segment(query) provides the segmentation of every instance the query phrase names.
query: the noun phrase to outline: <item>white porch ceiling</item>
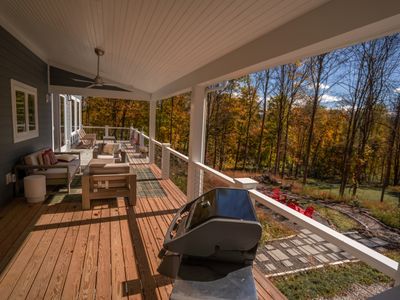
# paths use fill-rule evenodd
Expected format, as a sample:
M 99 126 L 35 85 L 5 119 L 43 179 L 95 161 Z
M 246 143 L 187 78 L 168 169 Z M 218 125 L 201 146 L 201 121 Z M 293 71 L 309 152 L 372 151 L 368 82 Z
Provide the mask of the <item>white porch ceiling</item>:
M 101 75 L 105 78 L 121 84 L 125 87 L 132 87 L 152 93 L 209 63 L 327 2 L 328 0 L 151 0 L 39 0 L 35 1 L 21 0 L 1 0 L 0 5 L 0 24 L 10 31 L 38 55 L 51 64 L 87 76 L 95 76 L 96 58 L 93 48 L 100 46 L 106 51 L 101 63 Z
M 299 58 L 316 54 L 381 36 L 400 31 L 400 0 L 394 0 L 190 0 L 0 0 L 0 24 L 49 64 L 88 77 L 94 77 L 96 70 L 95 47 L 101 47 L 106 51 L 101 60 L 100 73 L 103 78 L 133 92 L 118 96 L 139 99 L 157 99 L 184 91 L 197 84 L 205 84 L 236 77 L 268 67 L 289 62 Z M 81 88 L 75 91 L 86 95 L 104 92 Z M 51 91 L 61 92 L 65 87 L 50 86 Z M 75 89 L 66 89 L 71 92 Z

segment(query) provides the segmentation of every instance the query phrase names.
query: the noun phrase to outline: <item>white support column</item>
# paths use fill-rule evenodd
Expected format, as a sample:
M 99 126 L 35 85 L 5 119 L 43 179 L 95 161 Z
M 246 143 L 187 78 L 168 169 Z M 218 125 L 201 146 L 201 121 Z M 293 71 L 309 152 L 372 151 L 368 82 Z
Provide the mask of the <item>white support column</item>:
M 161 167 L 162 179 L 169 179 L 170 169 L 170 151 L 166 148 L 171 146 L 170 145 L 169 143 L 163 143 L 162 146 L 162 156 Z
M 205 126 L 206 118 L 206 103 L 205 99 L 206 95 L 205 91 L 205 87 L 199 86 L 194 86 L 192 89 L 191 99 L 190 122 L 189 149 L 188 175 L 187 188 L 187 192 L 188 202 L 196 198 L 202 194 L 203 186 L 202 188 L 203 180 L 203 171 L 196 167 L 195 162 L 204 163 Z
M 107 125 L 105 125 L 105 137 L 109 137 L 109 126 Z
M 153 164 L 155 160 L 155 145 L 153 140 L 155 140 L 156 134 L 156 101 L 150 101 L 149 114 L 149 164 Z

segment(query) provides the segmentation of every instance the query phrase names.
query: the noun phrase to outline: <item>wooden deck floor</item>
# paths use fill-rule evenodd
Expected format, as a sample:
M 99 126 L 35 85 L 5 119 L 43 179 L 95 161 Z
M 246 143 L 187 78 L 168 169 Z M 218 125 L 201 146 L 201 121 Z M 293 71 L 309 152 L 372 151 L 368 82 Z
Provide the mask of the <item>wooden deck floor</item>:
M 82 210 L 78 195 L 62 202 L 33 205 L 28 205 L 21 199 L 16 199 L 0 211 L 0 299 L 75 299 L 79 298 L 114 299 L 168 299 L 172 288 L 170 280 L 156 272 L 159 261 L 157 254 L 162 245 L 164 233 L 177 208 L 185 202 L 185 197 L 171 181 L 154 179 L 160 176 L 158 167 L 142 164 L 137 167 L 150 177 L 138 185 L 138 199 L 136 208 L 131 207 L 122 199 L 93 202 L 91 210 Z M 283 295 L 258 270 L 254 269 L 259 299 L 284 299 Z

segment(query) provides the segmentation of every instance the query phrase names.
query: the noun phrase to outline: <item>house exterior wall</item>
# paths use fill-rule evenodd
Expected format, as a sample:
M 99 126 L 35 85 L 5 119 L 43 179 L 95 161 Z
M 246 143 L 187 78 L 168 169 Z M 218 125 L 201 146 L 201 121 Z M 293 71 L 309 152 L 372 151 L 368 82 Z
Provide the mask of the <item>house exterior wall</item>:
M 47 64 L 40 59 L 3 28 L 0 26 L 0 206 L 3 205 L 13 197 L 13 184 L 6 185 L 6 174 L 12 171 L 15 165 L 23 155 L 45 147 L 51 147 L 52 140 L 51 121 L 51 104 L 49 100 L 46 104 L 46 95 L 48 91 L 47 74 Z M 13 134 L 11 88 L 10 82 L 11 78 L 36 88 L 37 92 L 39 131 L 39 136 L 25 141 L 14 143 Z

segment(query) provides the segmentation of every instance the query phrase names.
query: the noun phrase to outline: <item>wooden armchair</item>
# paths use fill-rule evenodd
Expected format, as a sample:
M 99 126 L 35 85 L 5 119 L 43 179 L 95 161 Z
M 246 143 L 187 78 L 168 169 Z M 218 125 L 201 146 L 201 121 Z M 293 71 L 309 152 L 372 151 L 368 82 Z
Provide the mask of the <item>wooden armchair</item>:
M 96 142 L 96 134 L 87 134 L 84 130 L 83 128 L 82 128 L 78 130 L 78 133 L 80 140 L 84 146 L 86 146 L 91 147 L 91 148 L 95 146 Z

